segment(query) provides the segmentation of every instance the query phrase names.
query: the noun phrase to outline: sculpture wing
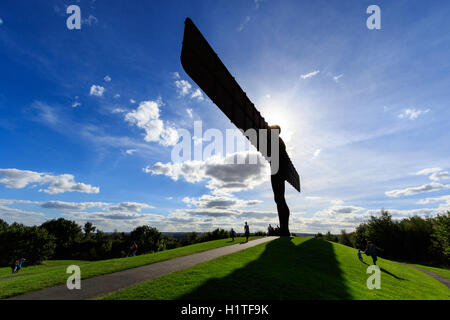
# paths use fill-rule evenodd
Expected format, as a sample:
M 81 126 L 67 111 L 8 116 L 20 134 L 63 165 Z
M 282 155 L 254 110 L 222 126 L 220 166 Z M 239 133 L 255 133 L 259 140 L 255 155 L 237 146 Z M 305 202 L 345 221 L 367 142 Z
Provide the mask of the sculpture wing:
M 191 19 L 187 18 L 185 22 L 185 29 L 181 57 L 181 62 L 183 67 L 186 72 L 192 79 L 225 114 L 238 128 L 244 131 L 252 128 L 258 132 L 259 129 L 269 129 L 268 124 L 227 69 L 220 59 L 194 24 Z M 284 148 L 280 155 L 280 165 L 285 167 L 286 179 L 290 184 L 300 192 L 300 181 L 299 176 L 288 155 Z M 254 146 L 261 151 L 258 145 Z

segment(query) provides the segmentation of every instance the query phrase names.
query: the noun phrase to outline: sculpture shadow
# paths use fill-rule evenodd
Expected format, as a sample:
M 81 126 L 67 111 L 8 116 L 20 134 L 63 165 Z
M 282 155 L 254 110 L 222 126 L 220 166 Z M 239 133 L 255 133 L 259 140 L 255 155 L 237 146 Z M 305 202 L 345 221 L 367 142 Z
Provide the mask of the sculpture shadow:
M 332 245 L 325 241 L 314 239 L 308 239 L 297 245 L 293 243 L 291 238 L 286 237 L 274 240 L 269 243 L 258 259 L 254 260 L 243 267 L 222 278 L 214 278 L 207 281 L 192 291 L 176 299 L 191 300 L 199 299 L 216 300 L 246 300 L 250 299 L 267 300 L 293 300 L 304 299 L 308 300 L 329 299 L 352 299 L 338 266 Z
M 399 277 L 385 269 L 381 267 L 380 266 L 380 271 L 385 273 L 393 277 L 398 280 L 406 280 L 403 278 Z M 360 261 L 363 263 L 368 266 L 369 266 L 371 265 L 367 263 L 364 261 Z

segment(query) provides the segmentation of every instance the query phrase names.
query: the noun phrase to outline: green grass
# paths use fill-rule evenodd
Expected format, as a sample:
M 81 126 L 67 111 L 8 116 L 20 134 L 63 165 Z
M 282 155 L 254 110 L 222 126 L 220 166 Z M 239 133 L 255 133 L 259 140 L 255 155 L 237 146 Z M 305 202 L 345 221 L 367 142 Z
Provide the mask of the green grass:
M 64 284 L 67 280 L 68 275 L 66 271 L 67 266 L 74 264 L 80 266 L 82 279 L 124 270 L 178 257 L 226 246 L 241 242 L 246 238 L 236 238 L 234 243 L 229 239 L 225 239 L 196 244 L 165 251 L 133 257 L 92 262 L 84 261 L 46 261 L 45 264 L 38 266 L 24 266 L 14 278 L 0 281 L 0 299 L 48 287 Z M 5 268 L 0 268 L 0 278 L 8 277 L 12 276 L 10 267 Z M 250 241 L 261 237 L 250 237 Z M 26 275 L 21 277 L 16 277 L 19 275 Z
M 103 299 L 147 299 L 151 300 L 196 299 L 230 300 L 243 299 L 283 299 L 287 300 L 306 299 L 357 299 L 361 300 L 398 299 L 450 299 L 449 291 L 447 287 L 424 273 L 398 263 L 379 258 L 378 263 L 381 269 L 381 290 L 368 290 L 366 283 L 369 276 L 366 272 L 368 265 L 359 261 L 355 249 L 338 244 L 310 238 L 280 238 L 279 239 L 198 265 L 182 271 L 176 272 L 112 294 Z M 369 257 L 364 256 L 365 263 L 369 263 Z
M 32 275 L 42 273 L 50 272 L 61 267 L 67 268 L 67 266 L 72 265 L 78 265 L 80 266 L 91 262 L 86 261 L 75 260 L 50 260 L 44 262 L 40 265 L 26 267 L 26 262 L 24 267 L 17 273 L 13 275 L 11 272 L 11 267 L 4 267 L 0 268 L 0 278 L 24 276 Z
M 422 265 L 416 264 L 412 264 L 412 265 L 417 267 L 422 268 L 435 273 L 444 277 L 448 279 L 450 279 L 450 269 L 441 268 L 433 267 Z

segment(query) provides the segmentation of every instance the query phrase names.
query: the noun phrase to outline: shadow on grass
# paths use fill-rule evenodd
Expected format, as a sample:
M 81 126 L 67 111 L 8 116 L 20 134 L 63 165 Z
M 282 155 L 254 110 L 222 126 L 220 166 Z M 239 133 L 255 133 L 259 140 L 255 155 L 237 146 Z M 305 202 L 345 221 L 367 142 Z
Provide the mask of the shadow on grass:
M 380 271 L 385 273 L 393 277 L 398 280 L 406 280 L 403 278 L 401 278 L 392 273 L 385 269 L 381 267 L 380 266 Z M 360 261 L 363 263 L 368 266 L 370 266 L 370 264 L 369 264 L 364 261 Z
M 293 243 L 291 238 L 280 238 L 269 243 L 258 259 L 249 263 L 244 267 L 223 278 L 216 278 L 207 281 L 193 291 L 178 298 L 179 299 L 208 299 L 219 300 L 254 299 L 280 299 L 287 300 L 310 299 L 351 299 L 334 254 L 333 246 L 324 240 L 308 239 L 297 245 Z

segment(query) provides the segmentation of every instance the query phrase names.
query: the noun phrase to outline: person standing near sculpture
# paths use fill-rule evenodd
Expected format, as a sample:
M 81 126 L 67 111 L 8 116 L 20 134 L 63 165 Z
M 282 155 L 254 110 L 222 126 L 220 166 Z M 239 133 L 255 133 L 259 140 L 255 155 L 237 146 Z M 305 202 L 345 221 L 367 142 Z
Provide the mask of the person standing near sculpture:
M 244 228 L 245 238 L 246 236 L 246 241 L 247 243 L 250 235 L 250 233 L 249 227 L 247 223 L 247 222 L 245 222 Z
M 230 235 L 232 239 L 233 242 L 235 239 L 236 234 L 233 228 L 231 228 Z

